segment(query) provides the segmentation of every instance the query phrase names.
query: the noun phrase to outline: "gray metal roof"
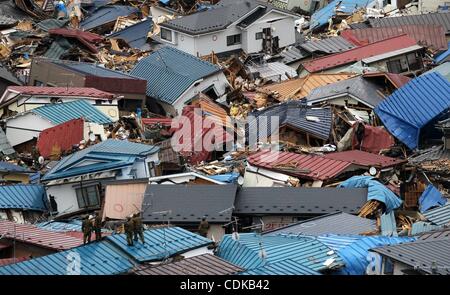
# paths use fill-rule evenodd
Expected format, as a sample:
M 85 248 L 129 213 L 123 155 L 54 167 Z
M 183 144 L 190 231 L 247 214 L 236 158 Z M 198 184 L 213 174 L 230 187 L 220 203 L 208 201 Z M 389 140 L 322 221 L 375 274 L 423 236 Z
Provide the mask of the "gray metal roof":
M 370 28 L 370 25 L 368 23 L 364 22 L 360 22 L 358 23 L 353 23 L 349 25 L 351 29 L 361 29 Z
M 349 50 L 356 47 L 356 46 L 340 36 L 335 36 L 337 37 L 332 37 L 325 39 L 310 41 L 304 43 L 299 46 L 311 53 L 325 53 L 330 54 L 342 52 Z
M 373 108 L 379 104 L 384 98 L 378 93 L 379 87 L 375 84 L 366 79 L 361 76 L 357 76 L 357 77 L 341 81 L 327 85 L 316 88 L 308 95 L 307 100 L 308 104 L 314 104 L 325 101 L 329 100 L 346 95 L 350 95 L 355 99 L 360 101 L 362 103 Z
M 158 266 L 145 265 L 138 268 L 134 273 L 137 275 L 232 275 L 245 270 L 220 258 L 214 255 L 208 254 L 204 254 L 187 258 L 180 261 L 166 264 L 156 265 Z
M 15 153 L 15 151 L 10 144 L 3 130 L 0 127 L 0 153 L 2 153 L 5 155 L 11 155 Z
M 419 237 L 419 240 L 441 239 L 443 239 L 450 238 L 450 228 L 447 228 L 445 229 L 422 233 Z
M 149 185 L 146 190 L 142 209 L 144 222 L 161 223 L 167 221 L 178 223 L 196 223 L 200 222 L 202 217 L 206 216 L 209 223 L 221 223 L 230 221 L 236 194 L 237 185 L 176 185 L 163 184 L 159 185 Z M 155 212 L 167 211 L 171 209 L 171 213 L 166 215 L 155 214 Z
M 418 270 L 430 274 L 432 273 L 432 263 L 435 262 L 437 266 L 436 271 L 437 274 L 446 275 L 450 275 L 450 239 L 430 239 L 432 240 L 419 241 L 376 248 L 370 250 L 392 259 L 403 263 L 417 269 Z
M 304 50 L 298 48 L 294 46 L 290 46 L 286 48 L 278 55 L 283 59 L 281 60 L 284 64 L 288 65 L 295 62 L 311 56 L 311 54 Z
M 437 225 L 450 225 L 450 204 L 447 204 L 447 205 L 429 210 L 422 214 L 426 217 L 425 218 Z
M 341 212 L 336 212 L 302 221 L 276 229 L 265 232 L 264 234 L 270 235 L 274 235 L 282 233 L 285 234 L 297 234 L 317 236 L 327 234 L 354 235 L 358 235 L 362 233 L 372 231 L 376 229 L 376 221 Z
M 108 36 L 108 38 L 113 38 L 122 39 L 126 41 L 131 47 L 141 49 L 148 48 L 147 39 L 148 33 L 152 31 L 153 25 L 152 17 L 145 20 L 125 28 Z
M 450 150 L 447 149 L 442 145 L 438 146 L 435 146 L 427 149 L 421 150 L 415 155 L 409 158 L 408 161 L 411 164 L 419 164 L 423 162 L 439 160 L 439 159 L 443 159 L 445 158 L 450 159 Z
M 309 214 L 321 215 L 338 211 L 356 214 L 367 200 L 367 188 L 350 189 L 338 188 L 305 188 L 283 187 L 244 187 L 239 190 L 236 198 L 235 207 L 235 214 L 254 215 L 269 215 L 292 214 L 296 215 Z
M 450 13 L 434 13 L 413 15 L 409 15 L 393 17 L 388 17 L 376 19 L 370 19 L 369 22 L 372 27 L 384 27 L 391 26 L 412 25 L 442 25 L 446 31 L 446 35 L 450 33 Z
M 52 63 L 67 69 L 87 75 L 91 76 L 95 76 L 109 78 L 133 79 L 140 79 L 122 72 L 109 69 L 93 63 L 77 62 L 69 61 L 51 60 L 48 61 Z
M 6 67 L 1 64 L 0 65 L 0 79 L 3 79 L 10 82 L 15 85 L 22 85 L 22 84 L 17 77 L 14 76 Z

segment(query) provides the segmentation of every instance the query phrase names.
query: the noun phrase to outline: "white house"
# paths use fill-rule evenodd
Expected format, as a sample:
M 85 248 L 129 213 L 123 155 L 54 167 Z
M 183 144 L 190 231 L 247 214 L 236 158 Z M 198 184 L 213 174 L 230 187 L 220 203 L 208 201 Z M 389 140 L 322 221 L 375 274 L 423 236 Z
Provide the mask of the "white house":
M 155 168 L 159 161 L 158 153 L 159 148 L 154 146 L 118 140 L 109 139 L 64 158 L 45 175 L 42 180 L 46 187 L 47 191 L 47 195 L 50 199 L 50 203 L 56 204 L 56 208 L 51 209 L 59 215 L 63 215 L 84 210 L 99 209 L 103 195 L 102 191 L 105 187 L 104 183 L 113 181 L 122 180 L 146 178 L 155 176 L 156 172 Z
M 224 53 L 242 50 L 247 53 L 255 53 L 263 50 L 270 51 L 274 48 L 281 48 L 295 43 L 295 20 L 300 17 L 289 11 L 274 7 L 266 2 L 255 0 L 222 0 L 210 9 L 167 21 L 160 24 L 159 41 L 177 48 L 190 54 L 200 56 L 215 53 Z
M 180 114 L 184 106 L 190 102 L 193 98 L 202 93 L 215 100 L 224 96 L 230 86 L 226 77 L 220 67 L 198 58 L 192 55 L 172 47 L 163 47 L 140 61 L 131 72 L 131 75 L 138 77 L 147 81 L 147 96 L 156 100 L 162 106 L 166 113 L 175 116 Z

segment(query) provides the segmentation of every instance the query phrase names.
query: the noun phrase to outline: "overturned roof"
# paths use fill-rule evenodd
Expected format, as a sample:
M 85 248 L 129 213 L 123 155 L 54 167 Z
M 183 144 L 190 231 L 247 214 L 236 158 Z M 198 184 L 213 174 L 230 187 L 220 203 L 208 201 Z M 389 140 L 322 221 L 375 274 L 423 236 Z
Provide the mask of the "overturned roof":
M 85 18 L 80 24 L 81 28 L 86 31 L 91 30 L 100 26 L 115 22 L 118 17 L 123 16 L 128 16 L 139 12 L 138 8 L 130 6 L 114 5 L 108 6 L 110 5 L 106 5 L 98 8 L 90 15 Z
M 305 188 L 283 187 L 243 187 L 238 192 L 235 205 L 235 214 L 250 215 L 282 215 L 286 214 L 295 215 L 321 215 L 340 211 L 352 214 L 356 214 L 367 200 L 367 189 L 363 188 L 359 189 L 325 188 Z
M 153 23 L 152 18 L 147 18 L 146 20 L 136 23 L 110 35 L 106 38 L 121 39 L 125 41 L 133 48 L 144 49 L 146 46 L 149 32 L 151 32 L 153 28 Z
M 379 18 L 373 19 L 369 19 L 370 25 L 373 27 L 396 27 L 404 25 L 440 25 L 444 27 L 446 34 L 450 34 L 450 13 L 434 13 L 411 15 L 406 15 L 400 16 Z
M 167 220 L 173 223 L 198 223 L 205 215 L 209 223 L 222 223 L 231 221 L 232 210 L 235 200 L 237 187 L 234 185 L 168 185 L 165 184 L 159 185 L 149 184 L 145 192 L 144 204 L 152 204 L 151 210 L 147 209 L 146 205 L 143 205 L 143 218 L 144 222 L 153 222 L 162 223 Z M 171 214 L 157 214 L 153 212 L 171 211 Z

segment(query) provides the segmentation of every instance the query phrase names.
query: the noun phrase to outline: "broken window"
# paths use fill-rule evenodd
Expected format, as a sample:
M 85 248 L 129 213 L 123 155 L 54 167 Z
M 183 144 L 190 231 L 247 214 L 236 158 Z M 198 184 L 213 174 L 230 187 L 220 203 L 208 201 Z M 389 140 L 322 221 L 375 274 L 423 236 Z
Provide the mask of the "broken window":
M 231 46 L 233 45 L 240 44 L 241 42 L 241 34 L 237 34 L 235 35 L 227 36 L 227 46 Z
M 255 39 L 258 40 L 263 39 L 263 32 L 257 32 L 255 35 Z
M 412 53 L 407 55 L 407 60 L 409 67 L 410 70 L 413 71 L 421 69 L 421 63 L 419 59 L 418 57 L 417 59 L 416 53 Z
M 161 28 L 161 39 L 171 42 L 172 42 L 172 31 L 164 28 Z
M 398 74 L 407 71 L 407 69 L 403 69 L 402 64 L 400 60 L 392 60 L 387 62 L 388 71 L 391 73 Z
M 99 194 L 97 186 L 87 186 L 89 187 L 85 187 L 76 189 L 76 194 L 79 208 L 88 208 L 97 207 L 100 205 L 100 201 Z

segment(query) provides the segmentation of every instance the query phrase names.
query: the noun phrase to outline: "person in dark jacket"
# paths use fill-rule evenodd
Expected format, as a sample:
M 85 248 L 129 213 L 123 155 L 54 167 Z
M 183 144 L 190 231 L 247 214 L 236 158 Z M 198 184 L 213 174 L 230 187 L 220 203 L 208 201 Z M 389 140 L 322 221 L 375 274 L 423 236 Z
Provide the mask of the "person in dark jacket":
M 143 224 L 141 216 L 140 218 L 140 213 L 136 213 L 133 217 L 134 235 L 134 241 L 138 242 L 138 237 L 144 245 L 145 243 L 145 242 L 143 230 Z
M 134 227 L 132 218 L 130 216 L 126 218 L 128 219 L 127 220 L 125 224 L 124 223 L 124 228 L 126 236 L 128 246 L 132 246 L 134 245 L 133 240 Z
M 83 241 L 83 244 L 90 243 L 91 241 L 92 226 L 92 222 L 88 216 L 85 216 L 82 222 Z
M 94 222 L 94 226 L 93 226 L 95 234 L 95 239 L 96 241 L 100 241 L 101 239 L 102 221 L 102 219 L 99 213 L 100 212 L 96 212 Z

